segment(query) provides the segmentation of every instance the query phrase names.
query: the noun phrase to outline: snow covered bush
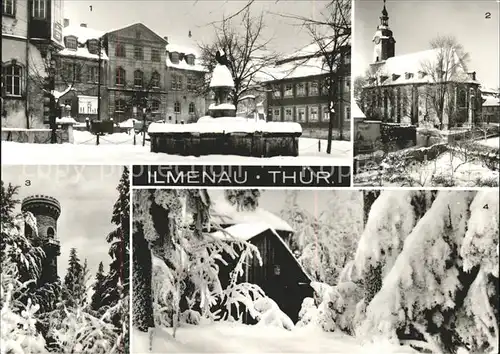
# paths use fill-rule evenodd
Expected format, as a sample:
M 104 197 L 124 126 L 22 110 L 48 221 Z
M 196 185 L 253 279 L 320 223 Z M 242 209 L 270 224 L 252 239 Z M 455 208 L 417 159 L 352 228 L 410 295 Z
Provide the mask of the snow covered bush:
M 476 192 L 455 191 L 451 192 L 440 191 L 431 207 L 418 222 L 404 241 L 404 246 L 390 270 L 384 278 L 382 287 L 367 307 L 366 318 L 359 333 L 367 335 L 384 335 L 390 338 L 426 340 L 419 345 L 438 353 L 444 345 L 453 346 L 453 315 L 456 310 L 457 293 L 466 285 L 461 273 L 461 260 L 458 253 L 465 236 L 467 223 L 469 216 L 469 207 Z
M 332 331 L 339 330 L 350 334 L 354 333 L 357 305 L 363 299 L 363 293 L 359 286 L 353 282 L 341 282 L 335 286 L 331 286 L 327 284 L 315 282 L 311 284 L 315 291 L 317 298 L 317 306 L 314 299 L 310 298 L 306 298 L 303 302 L 302 307 L 299 313 L 299 323 L 296 325 L 300 327 L 312 325 L 320 327 L 325 331 Z
M 482 191 L 477 194 L 471 205 L 471 214 L 466 234 L 460 252 L 465 270 L 470 272 L 479 267 L 479 271 L 476 278 L 472 284 L 463 303 L 463 307 L 457 316 L 456 330 L 464 343 L 471 351 L 480 351 L 486 353 L 498 353 L 499 334 L 498 323 L 500 319 L 498 299 L 499 295 L 499 281 L 498 277 L 499 259 L 498 253 L 499 241 L 499 226 L 498 221 L 499 201 L 498 196 L 488 191 Z
M 254 302 L 254 308 L 258 313 L 257 317 L 258 321 L 258 325 L 271 326 L 285 329 L 290 331 L 294 328 L 294 324 L 292 320 L 284 313 L 281 310 L 274 300 L 268 297 L 262 297 Z

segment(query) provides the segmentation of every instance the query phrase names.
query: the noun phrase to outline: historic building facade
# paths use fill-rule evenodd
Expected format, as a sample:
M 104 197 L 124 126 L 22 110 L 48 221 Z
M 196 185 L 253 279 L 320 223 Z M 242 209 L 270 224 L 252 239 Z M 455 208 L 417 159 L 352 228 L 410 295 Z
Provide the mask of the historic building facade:
M 176 123 L 184 123 L 193 122 L 206 113 L 205 96 L 201 89 L 203 87 L 204 77 L 207 71 L 197 61 L 198 54 L 194 46 L 190 47 L 179 46 L 173 43 L 168 43 L 166 47 L 166 78 L 168 83 L 167 88 L 168 89 L 166 118 L 167 122 Z
M 500 96 L 498 90 L 485 89 L 481 89 L 481 93 L 483 101 L 482 106 L 482 112 L 481 110 L 482 117 L 481 121 L 487 124 L 492 123 L 500 123 Z
M 106 76 L 107 80 L 105 84 L 109 96 L 108 111 L 108 116 L 118 122 L 133 118 L 142 119 L 146 109 L 150 120 L 164 119 L 167 111 L 167 85 L 165 65 L 166 57 L 165 47 L 167 43 L 166 39 L 160 36 L 141 23 L 137 23 L 130 26 L 106 33 L 103 37 L 103 44 L 109 59 Z
M 419 52 L 396 56 L 394 35 L 389 26 L 389 16 L 384 2 L 380 23 L 372 40 L 374 44 L 373 62 L 370 66 L 361 95 L 361 104 L 364 112 L 369 120 L 378 120 L 391 123 L 402 123 L 416 125 L 426 122 L 432 125 L 445 129 L 456 126 L 470 126 L 480 118 L 481 102 L 479 87 L 475 72 L 468 72 L 462 64 L 458 55 L 453 47 L 437 48 Z
M 2 127 L 19 128 L 37 128 L 44 127 L 43 118 L 42 88 L 44 80 L 48 75 L 48 69 L 51 65 L 52 53 L 62 49 L 62 0 L 2 0 L 2 123 Z
M 330 102 L 327 83 L 330 72 L 324 61 L 323 55 L 318 55 L 316 50 L 308 50 L 314 54 L 302 55 L 292 55 L 290 59 L 280 61 L 273 67 L 265 70 L 263 82 L 267 92 L 266 103 L 267 121 L 293 121 L 301 124 L 305 135 L 323 138 L 327 138 L 330 115 Z M 340 78 L 337 82 L 337 105 L 333 107 L 335 116 L 333 128 L 338 131 L 341 127 L 345 137 L 349 136 L 350 124 L 350 109 L 351 75 L 350 66 L 351 52 L 350 47 L 345 47 L 341 52 L 340 64 L 335 70 L 339 71 L 334 75 Z
M 86 24 L 71 25 L 68 19 L 64 19 L 63 35 L 65 48 L 56 54 L 57 63 L 56 90 L 62 92 L 70 88 L 72 89 L 59 99 L 59 104 L 63 106 L 63 115 L 66 114 L 83 123 L 87 118 L 93 120 L 98 118 L 105 119 L 109 118 L 107 89 L 108 61 L 107 55 L 101 44 L 103 32 L 88 28 Z M 100 95 L 100 106 L 97 100 Z

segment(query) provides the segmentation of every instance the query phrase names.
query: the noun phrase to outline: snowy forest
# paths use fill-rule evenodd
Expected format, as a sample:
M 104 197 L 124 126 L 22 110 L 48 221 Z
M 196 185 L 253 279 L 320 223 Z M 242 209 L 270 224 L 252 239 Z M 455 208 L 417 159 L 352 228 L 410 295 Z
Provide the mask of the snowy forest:
M 37 219 L 29 212 L 18 212 L 17 206 L 21 201 L 16 198 L 21 187 L 1 182 L 1 292 L 0 296 L 1 316 L 1 354 L 85 353 L 112 354 L 129 353 L 129 245 L 130 235 L 129 170 L 125 167 L 117 187 L 119 196 L 115 203 L 110 223 L 114 224 L 114 230 L 107 235 L 102 235 L 109 244 L 109 264 L 100 263 L 96 274 L 91 274 L 87 266 L 87 260 L 80 259 L 77 249 L 72 248 L 64 278 L 50 283 L 41 283 L 40 279 L 46 254 L 37 240 Z M 35 232 L 29 238 L 25 232 L 26 224 Z
M 282 241 L 309 277 L 313 295 L 303 299 L 297 321 L 292 321 L 272 298 L 257 285 L 249 283 L 246 273 L 250 260 L 263 264 L 266 256 L 243 234 L 250 232 L 250 223 L 241 228 L 240 234 L 229 233 L 212 216 L 214 203 L 208 190 L 147 190 L 133 191 L 133 320 L 132 352 L 290 352 L 389 353 L 498 353 L 499 287 L 498 276 L 498 195 L 491 191 L 422 191 L 414 190 L 384 191 L 320 191 L 331 195 L 329 206 L 317 214 L 298 201 L 297 195 L 307 191 L 288 191 L 280 217 L 294 229 L 292 236 Z M 225 201 L 243 212 L 258 210 L 261 190 L 224 190 Z M 229 281 L 223 284 L 219 272 L 229 264 L 234 265 L 229 275 Z M 247 324 L 248 315 L 255 320 L 252 325 Z

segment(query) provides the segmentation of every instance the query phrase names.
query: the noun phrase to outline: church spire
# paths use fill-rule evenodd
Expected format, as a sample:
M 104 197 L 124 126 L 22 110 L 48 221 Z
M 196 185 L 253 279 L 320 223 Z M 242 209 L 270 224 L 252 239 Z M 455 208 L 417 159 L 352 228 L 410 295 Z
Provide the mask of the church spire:
M 388 19 L 389 21 L 388 13 L 386 7 L 386 0 L 383 0 L 384 6 L 383 4 L 382 16 L 380 18 L 381 22 L 381 26 L 389 27 L 388 26 Z

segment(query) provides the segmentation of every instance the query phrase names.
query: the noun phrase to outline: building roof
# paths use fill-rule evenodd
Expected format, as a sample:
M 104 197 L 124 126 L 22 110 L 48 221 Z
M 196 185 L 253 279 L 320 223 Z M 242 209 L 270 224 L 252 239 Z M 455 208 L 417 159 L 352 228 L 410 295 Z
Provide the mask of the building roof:
M 313 281 L 302 265 L 297 259 L 289 247 L 284 241 L 276 232 L 272 227 L 265 223 L 242 223 L 230 226 L 224 229 L 224 231 L 217 231 L 210 234 L 213 237 L 217 239 L 229 241 L 233 239 L 239 241 L 249 242 L 255 237 L 261 234 L 266 231 L 270 230 L 274 238 L 278 240 L 289 254 L 295 261 L 299 268 L 303 273 L 306 278 L 311 282 Z
M 351 114 L 354 119 L 363 119 L 367 117 L 365 115 L 360 108 L 357 103 L 353 102 L 355 103 L 351 104 Z
M 103 36 L 104 32 L 90 28 L 72 25 L 63 28 L 63 37 L 72 36 L 77 37 L 78 46 L 76 50 L 65 48 L 58 52 L 59 56 L 63 56 L 81 58 L 98 60 L 99 58 L 98 54 L 93 54 L 88 51 L 87 41 L 93 39 L 97 40 Z M 108 57 L 104 49 L 102 49 L 101 54 L 101 60 L 108 60 Z
M 173 68 L 181 70 L 187 70 L 201 72 L 205 72 L 207 71 L 202 65 L 198 64 L 196 58 L 193 65 L 187 63 L 186 58 L 179 59 L 179 63 L 173 63 L 170 59 L 169 55 L 167 53 L 166 62 L 166 66 L 170 68 Z
M 450 59 L 456 63 L 459 59 L 455 51 L 448 51 L 438 48 L 393 57 L 389 58 L 384 61 L 370 64 L 373 72 L 378 77 L 386 75 L 387 79 L 377 85 L 387 86 L 390 85 L 428 83 L 434 82 L 430 75 L 419 75 L 419 72 L 429 72 L 424 67 L 435 67 L 439 57 L 445 53 L 449 53 Z M 455 78 L 461 82 L 466 82 L 480 84 L 477 80 L 469 78 L 466 72 L 461 65 Z M 414 75 L 408 77 L 404 74 L 410 73 Z M 368 87 L 373 85 L 367 84 Z
M 222 225 L 246 224 L 250 223 L 255 224 L 264 224 L 273 229 L 279 231 L 293 232 L 294 231 L 290 225 L 284 220 L 272 213 L 260 207 L 253 211 L 240 211 L 233 205 L 228 202 L 223 196 L 214 200 L 211 207 L 211 218 L 214 223 Z
M 287 62 L 262 69 L 258 76 L 259 81 L 266 82 L 289 79 L 310 77 L 324 75 L 330 73 L 328 66 L 325 62 L 324 58 L 320 56 L 321 57 L 314 57 Z
M 482 105 L 484 107 L 489 107 L 500 106 L 500 99 L 496 97 L 488 95 L 487 96 L 483 96 L 483 100 L 484 98 L 485 100 Z
M 167 52 L 175 52 L 182 53 L 186 55 L 190 55 L 188 54 L 195 55 L 197 58 L 199 55 L 199 51 L 196 45 L 193 43 L 190 45 L 183 45 L 174 43 L 170 43 L 170 39 L 169 42 L 166 46 L 165 48 Z

